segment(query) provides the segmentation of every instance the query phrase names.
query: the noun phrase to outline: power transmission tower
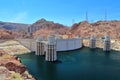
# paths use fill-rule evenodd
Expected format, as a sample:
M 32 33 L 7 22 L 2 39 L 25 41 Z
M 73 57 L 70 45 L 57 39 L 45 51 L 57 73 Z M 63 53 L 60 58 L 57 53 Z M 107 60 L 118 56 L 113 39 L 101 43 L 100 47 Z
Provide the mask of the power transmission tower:
M 105 11 L 105 21 L 107 21 L 107 11 Z
M 72 18 L 72 24 L 76 23 L 75 22 L 74 18 L 73 20 Z
M 87 22 L 88 20 L 88 12 L 86 10 L 86 15 L 85 18 Z

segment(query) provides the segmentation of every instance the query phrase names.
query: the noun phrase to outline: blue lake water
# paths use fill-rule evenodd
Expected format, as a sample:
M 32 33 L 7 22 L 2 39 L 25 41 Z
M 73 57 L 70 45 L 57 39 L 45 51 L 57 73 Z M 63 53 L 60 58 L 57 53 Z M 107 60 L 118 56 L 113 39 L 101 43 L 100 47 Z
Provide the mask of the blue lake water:
M 37 79 L 35 80 L 120 80 L 120 52 L 116 51 L 105 52 L 104 53 L 102 49 L 95 49 L 91 50 L 90 48 L 83 48 L 81 49 L 72 51 L 62 52 L 58 52 L 58 59 L 60 62 L 55 63 L 47 62 L 45 61 L 44 56 L 37 56 L 33 53 L 20 55 L 18 56 L 20 57 L 23 64 L 27 66 L 28 71 Z

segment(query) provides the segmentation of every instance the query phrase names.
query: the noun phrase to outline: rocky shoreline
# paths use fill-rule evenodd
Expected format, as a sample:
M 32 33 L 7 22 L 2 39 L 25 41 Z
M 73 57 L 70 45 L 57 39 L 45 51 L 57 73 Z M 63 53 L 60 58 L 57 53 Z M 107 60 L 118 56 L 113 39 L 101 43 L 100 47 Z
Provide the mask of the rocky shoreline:
M 116 51 L 120 51 L 120 41 L 118 40 L 113 40 L 112 38 L 111 43 L 111 49 Z M 103 48 L 104 44 L 103 46 L 104 41 L 102 39 L 100 40 L 96 40 L 96 47 L 99 48 Z M 88 47 L 89 47 L 89 40 L 83 40 L 83 46 Z
M 20 60 L 17 56 L 10 55 L 6 53 L 2 50 L 0 50 L 0 80 L 35 80 L 35 78 L 33 78 L 33 76 L 29 74 L 26 68 L 27 67 L 23 65 Z
M 18 54 L 22 54 L 29 53 L 30 51 L 30 50 L 21 45 L 19 42 L 12 40 L 7 40 L 9 41 L 4 41 L 0 42 L 0 80 L 34 80 L 36 79 L 32 77 L 27 70 L 26 66 L 22 64 L 20 59 L 16 56 L 14 55 Z

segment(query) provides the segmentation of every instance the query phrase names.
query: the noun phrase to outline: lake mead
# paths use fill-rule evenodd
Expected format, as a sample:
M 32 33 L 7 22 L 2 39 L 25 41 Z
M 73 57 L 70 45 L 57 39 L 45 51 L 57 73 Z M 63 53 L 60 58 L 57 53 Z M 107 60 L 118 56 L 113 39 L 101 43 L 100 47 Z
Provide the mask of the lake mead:
M 103 52 L 103 50 L 102 49 L 98 49 L 82 48 L 82 49 L 71 51 L 61 52 L 57 52 L 57 54 L 59 62 L 54 62 L 56 63 L 50 62 L 46 62 L 44 56 L 36 56 L 34 53 L 28 54 L 19 55 L 19 56 L 23 64 L 26 65 L 26 66 L 28 70 L 36 79 L 37 80 L 120 80 L 120 52 L 111 50 L 110 52 Z

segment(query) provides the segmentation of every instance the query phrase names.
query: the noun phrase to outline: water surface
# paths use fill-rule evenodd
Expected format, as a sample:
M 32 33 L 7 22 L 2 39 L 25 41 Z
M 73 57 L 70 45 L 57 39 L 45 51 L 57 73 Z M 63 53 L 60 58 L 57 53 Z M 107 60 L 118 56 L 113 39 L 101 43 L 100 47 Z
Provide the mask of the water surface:
M 102 49 L 96 49 L 92 50 L 88 48 L 81 48 L 83 49 L 72 51 L 62 52 L 58 52 L 58 58 L 60 62 L 59 63 L 55 63 L 47 62 L 44 60 L 44 56 L 37 56 L 33 54 L 35 53 L 20 55 L 18 56 L 22 59 L 22 63 L 26 65 L 29 72 L 38 80 L 120 80 L 120 52 L 115 51 L 105 52 L 104 53 Z

